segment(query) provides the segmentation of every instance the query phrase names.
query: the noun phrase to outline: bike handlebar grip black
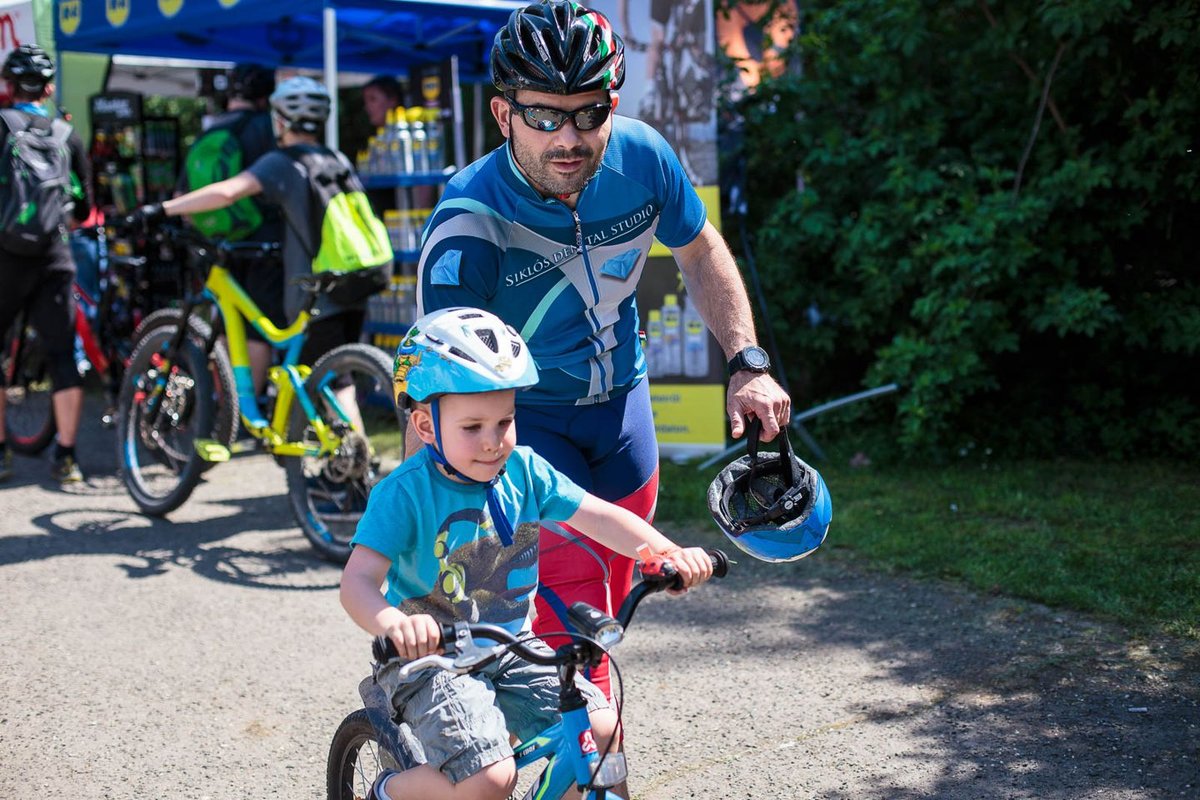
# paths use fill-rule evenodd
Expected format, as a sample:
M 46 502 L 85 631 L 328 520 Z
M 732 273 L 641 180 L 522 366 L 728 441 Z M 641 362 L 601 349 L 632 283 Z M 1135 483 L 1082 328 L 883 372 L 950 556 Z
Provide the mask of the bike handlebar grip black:
M 707 551 L 712 561 L 713 569 L 713 577 L 719 578 L 723 578 L 728 574 L 729 561 L 728 556 L 721 550 L 714 548 L 709 548 Z
M 376 662 L 382 664 L 389 660 L 399 656 L 394 644 L 389 637 L 382 635 L 374 637 L 372 645 L 372 654 Z

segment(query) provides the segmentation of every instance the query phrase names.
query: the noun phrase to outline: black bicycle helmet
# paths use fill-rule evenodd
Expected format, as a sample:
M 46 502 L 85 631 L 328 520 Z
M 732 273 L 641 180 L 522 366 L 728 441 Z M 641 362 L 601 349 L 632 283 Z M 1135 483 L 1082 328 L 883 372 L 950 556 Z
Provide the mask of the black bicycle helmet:
M 507 23 L 496 35 L 491 53 L 491 71 L 494 84 L 503 92 L 513 92 L 522 89 L 565 95 L 620 88 L 625 78 L 624 43 L 604 14 L 586 8 L 572 0 L 545 0 L 512 12 Z
M 16 84 L 24 93 L 39 93 L 55 77 L 55 64 L 44 49 L 34 44 L 25 44 L 19 46 L 9 53 L 0 72 L 0 76 Z
M 758 453 L 761 422 L 752 418 L 747 431 L 747 454 L 726 466 L 711 483 L 708 492 L 708 505 L 713 518 L 724 533 L 739 549 L 758 559 L 770 562 L 785 562 L 803 558 L 818 548 L 825 539 L 832 516 L 831 500 L 824 482 L 819 473 L 793 454 L 786 430 L 779 434 L 779 453 Z
M 230 70 L 227 76 L 230 95 L 252 101 L 268 98 L 275 89 L 276 81 L 274 70 L 256 63 L 240 63 Z

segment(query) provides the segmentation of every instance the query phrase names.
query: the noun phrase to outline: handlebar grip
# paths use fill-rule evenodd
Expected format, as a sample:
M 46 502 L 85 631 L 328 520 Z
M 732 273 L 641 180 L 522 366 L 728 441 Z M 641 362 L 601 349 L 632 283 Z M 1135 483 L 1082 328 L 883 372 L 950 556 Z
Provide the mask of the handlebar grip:
M 376 662 L 380 664 L 399 657 L 394 643 L 387 635 L 378 635 L 373 638 L 372 645 L 372 655 Z M 455 625 L 442 623 L 441 628 L 441 634 L 439 639 L 438 646 L 448 653 L 453 651 L 453 645 L 456 640 Z
M 722 550 L 715 548 L 706 548 L 706 551 L 709 555 L 712 561 L 713 567 L 713 577 L 718 578 L 723 578 L 727 576 L 729 565 L 729 558 Z

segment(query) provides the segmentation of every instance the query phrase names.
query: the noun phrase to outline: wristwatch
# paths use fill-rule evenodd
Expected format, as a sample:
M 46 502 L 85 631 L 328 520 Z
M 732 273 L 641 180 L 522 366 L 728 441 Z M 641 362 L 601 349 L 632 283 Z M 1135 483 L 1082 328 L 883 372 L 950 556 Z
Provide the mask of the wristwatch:
M 747 371 L 758 374 L 767 373 L 770 368 L 770 360 L 766 351 L 757 346 L 749 346 L 738 352 L 728 363 L 728 372 L 730 376 L 741 371 Z

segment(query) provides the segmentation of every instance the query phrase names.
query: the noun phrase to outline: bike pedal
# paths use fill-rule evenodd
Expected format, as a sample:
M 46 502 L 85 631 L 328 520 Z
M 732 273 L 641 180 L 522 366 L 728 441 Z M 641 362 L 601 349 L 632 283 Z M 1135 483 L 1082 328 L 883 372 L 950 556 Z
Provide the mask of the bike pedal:
M 253 452 L 257 452 L 261 443 L 256 439 L 249 438 L 247 439 L 237 439 L 228 449 L 231 455 L 235 455 Z
M 194 444 L 194 449 L 201 459 L 211 463 L 228 461 L 231 456 L 230 449 L 215 440 L 207 439 L 197 439 Z

